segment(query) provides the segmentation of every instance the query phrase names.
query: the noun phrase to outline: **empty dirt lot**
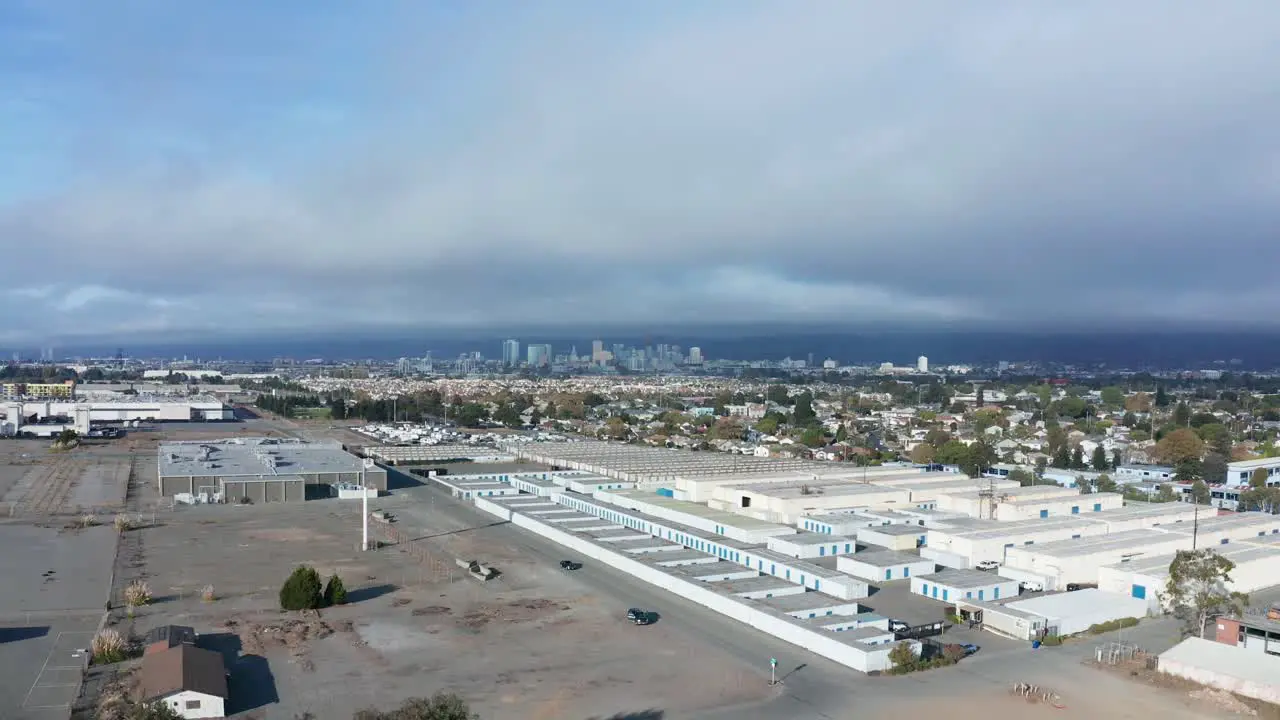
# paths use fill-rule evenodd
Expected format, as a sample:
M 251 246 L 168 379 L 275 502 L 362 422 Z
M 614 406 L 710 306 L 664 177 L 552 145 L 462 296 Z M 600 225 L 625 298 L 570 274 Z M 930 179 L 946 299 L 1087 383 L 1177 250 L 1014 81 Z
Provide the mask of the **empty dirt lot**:
M 662 623 L 640 628 L 623 621 L 628 599 L 597 592 L 543 559 L 523 558 L 518 549 L 484 539 L 497 528 L 462 529 L 441 525 L 440 554 L 424 565 L 396 547 L 359 553 L 359 502 L 316 501 L 308 503 L 252 506 L 205 506 L 158 513 L 155 526 L 129 532 L 117 571 L 117 589 L 134 577 L 148 581 L 158 600 L 130 620 L 117 613 L 112 621 L 140 633 L 163 622 L 190 624 L 237 660 L 232 671 L 236 695 L 231 706 L 244 717 L 287 718 L 308 710 L 323 718 L 344 718 L 363 706 L 394 706 L 400 699 L 446 688 L 464 695 L 486 720 L 584 718 L 660 707 L 672 718 L 701 708 L 753 702 L 769 695 L 757 672 L 722 652 L 695 643 Z M 277 588 L 291 569 L 301 563 L 313 564 L 324 576 L 336 571 L 345 580 L 352 603 L 308 619 L 277 611 Z M 482 584 L 452 565 L 454 549 L 477 555 L 502 571 L 501 578 Z M 217 600 L 204 603 L 199 590 L 212 583 Z

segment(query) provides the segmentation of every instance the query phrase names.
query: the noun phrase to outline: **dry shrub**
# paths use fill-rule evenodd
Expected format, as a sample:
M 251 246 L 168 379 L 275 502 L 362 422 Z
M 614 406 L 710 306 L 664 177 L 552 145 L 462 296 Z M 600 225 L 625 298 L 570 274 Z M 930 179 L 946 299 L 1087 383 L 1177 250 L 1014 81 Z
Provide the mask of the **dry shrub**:
M 126 515 L 122 514 L 116 516 L 114 520 L 114 527 L 119 532 L 124 532 L 133 529 L 135 525 L 132 519 Z
M 131 608 L 149 604 L 153 597 L 148 584 L 140 580 L 133 580 L 126 588 L 124 593 L 126 604 Z
M 97 518 L 91 514 L 87 514 L 80 517 L 79 522 L 79 526 L 82 528 L 89 528 L 97 525 Z
M 94 636 L 91 643 L 92 659 L 95 664 L 107 664 L 122 661 L 127 655 L 127 644 L 123 636 L 114 629 L 103 629 Z
M 216 599 L 216 597 L 213 584 L 206 584 L 201 590 L 200 596 L 202 601 L 207 603 L 212 602 Z

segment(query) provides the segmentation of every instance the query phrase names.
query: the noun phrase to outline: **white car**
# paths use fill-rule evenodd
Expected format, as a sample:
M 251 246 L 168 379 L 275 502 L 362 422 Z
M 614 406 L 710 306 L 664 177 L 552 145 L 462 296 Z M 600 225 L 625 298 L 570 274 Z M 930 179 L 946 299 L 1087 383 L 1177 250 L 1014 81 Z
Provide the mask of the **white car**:
M 1029 592 L 1040 592 L 1044 590 L 1044 587 L 1042 583 L 1034 581 L 1022 581 L 1019 585 L 1020 589 Z
M 986 560 L 988 561 L 981 561 L 976 564 L 976 569 L 983 571 L 993 571 L 999 569 L 999 563 L 995 561 Z

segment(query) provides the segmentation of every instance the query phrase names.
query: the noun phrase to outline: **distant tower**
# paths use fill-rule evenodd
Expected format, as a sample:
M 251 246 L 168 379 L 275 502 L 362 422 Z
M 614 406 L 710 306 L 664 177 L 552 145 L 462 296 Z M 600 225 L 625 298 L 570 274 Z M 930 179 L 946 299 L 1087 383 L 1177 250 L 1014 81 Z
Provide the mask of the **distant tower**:
M 502 356 L 503 364 L 508 367 L 518 365 L 520 361 L 520 344 L 518 340 L 513 339 L 509 339 L 503 342 L 503 352 Z
M 917 362 L 917 371 L 921 373 L 928 373 L 928 358 L 922 355 L 918 357 Z
M 703 359 L 702 352 L 700 347 L 695 346 L 690 348 L 689 355 L 689 362 L 692 364 L 703 364 Z

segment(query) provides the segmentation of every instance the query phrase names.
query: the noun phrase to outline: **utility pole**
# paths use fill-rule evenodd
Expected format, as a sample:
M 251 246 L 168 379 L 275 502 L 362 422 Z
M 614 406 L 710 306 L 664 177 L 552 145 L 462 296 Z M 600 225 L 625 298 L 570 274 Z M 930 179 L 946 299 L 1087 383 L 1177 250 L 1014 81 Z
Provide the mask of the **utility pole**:
M 1199 504 L 1198 499 L 1193 496 L 1194 511 L 1193 518 L 1193 544 L 1192 551 L 1197 550 L 1198 536 L 1198 512 Z

